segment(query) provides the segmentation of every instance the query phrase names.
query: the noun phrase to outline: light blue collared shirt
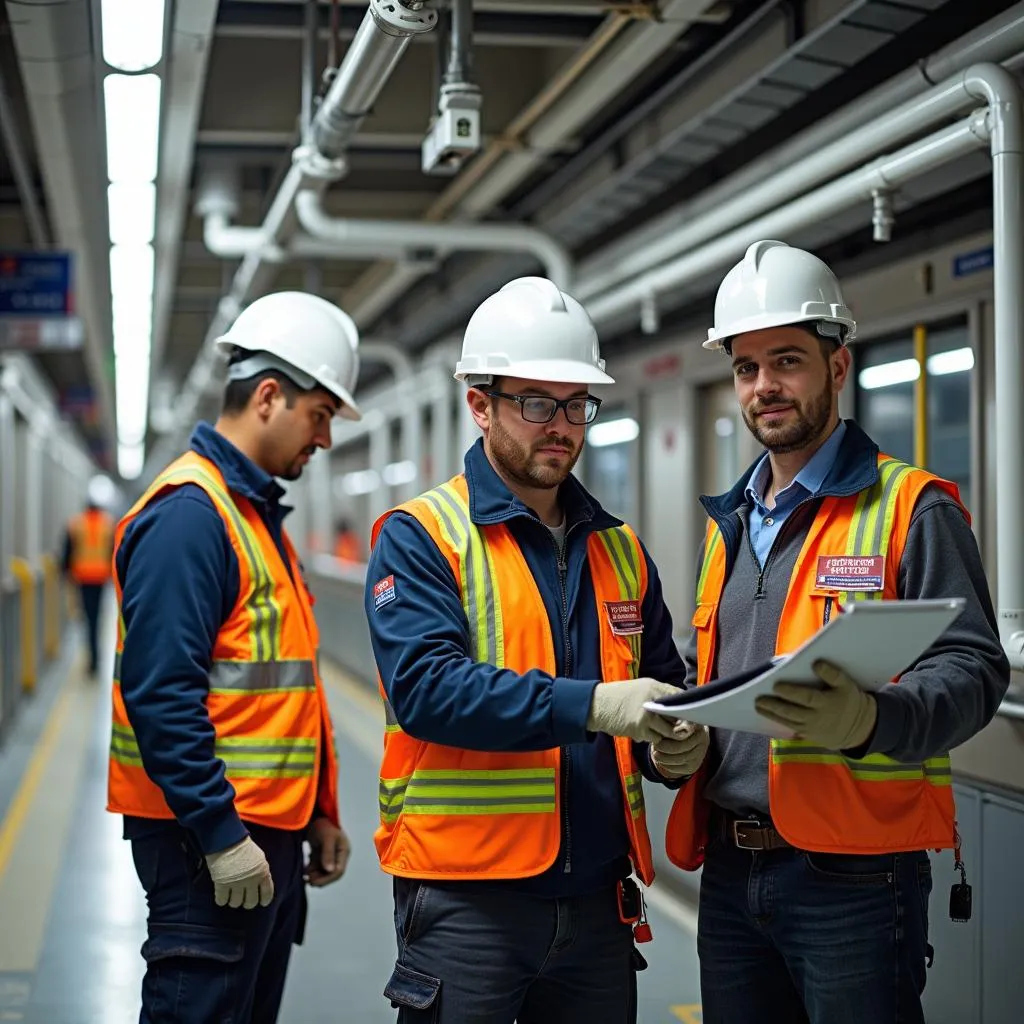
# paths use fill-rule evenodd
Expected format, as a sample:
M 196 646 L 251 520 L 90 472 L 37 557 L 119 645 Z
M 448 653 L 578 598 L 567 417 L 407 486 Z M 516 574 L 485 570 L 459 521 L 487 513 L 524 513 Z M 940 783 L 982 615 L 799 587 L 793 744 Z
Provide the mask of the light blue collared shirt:
M 763 567 L 774 542 L 788 516 L 801 501 L 818 493 L 834 461 L 846 429 L 842 419 L 829 437 L 797 474 L 793 481 L 775 495 L 775 508 L 769 509 L 762 500 L 772 479 L 768 453 L 764 455 L 755 468 L 745 490 L 745 495 L 751 504 L 748 522 L 748 531 L 751 543 L 759 563 Z

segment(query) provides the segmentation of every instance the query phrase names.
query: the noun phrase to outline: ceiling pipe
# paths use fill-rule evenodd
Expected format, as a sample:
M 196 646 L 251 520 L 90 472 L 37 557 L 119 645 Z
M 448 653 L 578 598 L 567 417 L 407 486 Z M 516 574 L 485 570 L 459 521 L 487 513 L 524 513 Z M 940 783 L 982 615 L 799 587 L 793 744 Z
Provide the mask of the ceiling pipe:
M 744 218 L 754 214 L 749 199 L 771 175 L 775 185 L 765 210 L 856 165 L 910 135 L 900 131 L 913 128 L 913 113 L 923 94 L 933 94 L 936 83 L 955 83 L 959 73 L 975 63 L 1002 63 L 1024 50 L 1024 2 L 1018 4 L 820 121 L 762 157 L 645 226 L 624 236 L 581 264 L 578 273 L 581 298 L 596 296 L 680 253 L 694 236 L 686 230 L 706 214 L 723 216 L 738 224 L 729 211 L 745 206 Z M 873 123 L 878 130 L 868 151 L 862 147 L 869 142 L 858 131 Z M 826 167 L 817 160 L 825 148 L 836 155 Z M 718 228 L 709 224 L 701 240 L 713 237 Z
M 551 148 L 573 134 L 607 104 L 627 82 L 669 49 L 716 0 L 666 0 L 659 8 L 635 6 L 610 14 L 582 49 L 480 155 L 476 156 L 424 214 L 424 221 L 437 222 L 457 211 L 471 218 L 482 217 L 540 166 Z M 373 269 L 354 287 L 353 316 L 368 321 L 365 310 L 379 305 L 373 291 L 386 287 L 391 295 L 402 295 L 396 284 L 381 281 Z
M 616 285 L 610 274 L 581 280 L 577 293 L 596 322 L 607 321 L 634 307 L 638 313 L 649 298 L 676 286 L 690 274 L 679 275 L 679 266 L 689 267 L 691 256 L 719 246 L 727 238 L 746 237 L 752 218 L 765 214 L 770 219 L 781 203 L 803 192 L 890 146 L 908 139 L 967 110 L 978 101 L 970 83 L 978 74 L 977 68 L 970 68 L 844 137 L 797 165 L 766 178 L 730 202 L 688 222 L 657 245 L 658 251 L 678 254 L 672 259 Z M 997 65 L 981 65 L 986 68 L 1010 78 L 1009 73 Z M 755 231 L 753 237 L 772 237 Z M 876 187 L 883 189 L 888 187 L 883 180 Z M 694 248 L 708 242 L 702 250 Z M 798 202 L 809 199 L 806 193 Z
M 409 222 L 330 217 L 323 208 L 322 196 L 312 190 L 299 193 L 296 202 L 296 210 L 301 224 L 314 238 L 335 244 L 337 256 L 345 256 L 351 248 L 364 252 L 375 247 L 379 256 L 398 255 L 410 249 L 431 248 L 446 251 L 528 252 L 541 261 L 548 277 L 562 288 L 570 288 L 572 279 L 572 259 L 565 247 L 539 229 L 524 225 L 484 223 L 476 224 Z
M 268 210 L 261 230 L 267 245 L 284 246 L 295 230 L 294 199 L 303 188 L 322 189 L 345 174 L 344 154 L 349 143 L 379 95 L 412 37 L 431 30 L 437 19 L 436 12 L 423 8 L 422 0 L 373 0 L 309 128 L 309 143 L 295 149 L 292 164 Z M 177 451 L 212 385 L 218 380 L 220 363 L 213 351 L 213 341 L 227 329 L 244 306 L 270 284 L 277 266 L 266 262 L 258 251 L 245 255 L 227 294 L 222 299 L 174 409 L 178 426 L 153 447 L 144 472 L 150 479 Z

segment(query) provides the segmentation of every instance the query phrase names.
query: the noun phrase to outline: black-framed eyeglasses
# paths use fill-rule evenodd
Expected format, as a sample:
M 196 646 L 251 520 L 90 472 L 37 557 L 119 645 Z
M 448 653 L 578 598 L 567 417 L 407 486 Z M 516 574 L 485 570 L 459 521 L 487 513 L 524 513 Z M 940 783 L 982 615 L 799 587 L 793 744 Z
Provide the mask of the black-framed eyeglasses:
M 486 395 L 515 402 L 519 405 L 523 419 L 532 423 L 546 423 L 554 419 L 559 409 L 563 409 L 569 423 L 580 425 L 592 423 L 597 416 L 602 400 L 594 396 L 574 397 L 560 400 L 548 396 L 511 394 L 495 391 L 484 391 Z

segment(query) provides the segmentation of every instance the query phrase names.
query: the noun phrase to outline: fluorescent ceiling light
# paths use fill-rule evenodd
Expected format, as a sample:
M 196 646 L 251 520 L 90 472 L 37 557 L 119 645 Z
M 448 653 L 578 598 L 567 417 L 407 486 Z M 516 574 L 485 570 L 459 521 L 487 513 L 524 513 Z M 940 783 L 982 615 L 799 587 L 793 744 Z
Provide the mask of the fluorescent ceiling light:
M 123 71 L 136 72 L 145 70 L 159 63 L 163 53 L 165 0 L 101 0 L 103 60 L 109 65 Z
M 725 438 L 732 436 L 734 434 L 735 426 L 733 418 L 726 416 L 716 418 L 715 423 L 715 432 L 718 437 Z
M 399 485 L 410 482 L 416 478 L 417 474 L 415 463 L 409 459 L 389 464 L 384 467 L 381 475 L 384 483 L 390 486 Z
M 108 209 L 110 241 L 115 244 L 147 244 L 153 242 L 155 225 L 155 185 L 151 182 L 138 183 L 121 181 L 108 185 Z
M 376 471 L 368 469 L 347 473 L 342 478 L 342 487 L 345 493 L 351 495 L 356 495 L 370 493 L 378 488 L 381 482 L 380 476 Z
M 974 367 L 974 356 L 972 348 L 965 347 L 958 349 L 934 354 L 927 359 L 927 370 L 929 375 L 935 376 L 967 371 Z
M 121 443 L 132 444 L 141 442 L 144 438 L 147 424 L 148 388 L 150 369 L 149 351 L 136 351 L 129 354 L 118 354 L 115 358 L 115 394 L 118 438 Z
M 913 381 L 917 379 L 920 373 L 920 366 L 916 359 L 911 358 L 882 364 L 866 368 L 859 373 L 858 380 L 860 387 L 866 390 L 870 390 Z
M 152 302 L 154 274 L 154 251 L 152 245 L 113 245 L 110 252 L 110 267 L 112 300 L 115 307 L 133 298 Z
M 119 442 L 118 449 L 118 473 L 124 479 L 135 479 L 141 474 L 144 462 L 144 445 L 140 443 L 128 445 Z
M 587 443 L 594 447 L 600 447 L 626 443 L 635 439 L 639 433 L 639 425 L 636 420 L 627 417 L 594 424 L 587 433 Z
M 156 74 L 131 76 L 111 73 L 104 80 L 108 179 L 113 182 L 145 183 L 155 180 L 157 172 L 159 132 L 161 80 Z

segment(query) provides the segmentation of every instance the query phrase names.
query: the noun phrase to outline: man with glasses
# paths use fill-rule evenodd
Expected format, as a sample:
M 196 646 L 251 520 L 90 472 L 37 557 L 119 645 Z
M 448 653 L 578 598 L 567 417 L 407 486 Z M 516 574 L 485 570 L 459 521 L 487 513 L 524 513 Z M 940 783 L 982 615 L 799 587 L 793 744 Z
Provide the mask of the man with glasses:
M 376 843 L 383 869 L 394 876 L 398 960 L 384 993 L 399 1010 L 399 1023 L 482 1024 L 624 1024 L 635 1019 L 635 970 L 644 963 L 633 944 L 650 936 L 630 869 L 647 885 L 653 877 L 640 777 L 664 783 L 696 772 L 708 745 L 707 730 L 672 723 L 644 710 L 644 702 L 672 694 L 683 672 L 656 569 L 633 531 L 599 506 L 571 474 L 601 403 L 588 389 L 608 382 L 595 329 L 580 304 L 543 278 L 522 278 L 486 299 L 470 319 L 455 377 L 468 383 L 468 408 L 484 436 L 466 454 L 464 473 L 388 513 L 374 527 L 365 604 L 387 712 Z

